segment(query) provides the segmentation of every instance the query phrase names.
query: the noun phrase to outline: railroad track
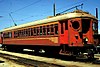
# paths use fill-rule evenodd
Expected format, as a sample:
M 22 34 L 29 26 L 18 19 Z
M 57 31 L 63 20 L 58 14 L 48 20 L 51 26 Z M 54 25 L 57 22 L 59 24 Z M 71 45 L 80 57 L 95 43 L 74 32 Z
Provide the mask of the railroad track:
M 60 60 L 61 59 L 50 58 L 44 57 L 36 56 L 25 54 L 11 52 L 5 51 L 1 51 L 0 49 L 0 57 L 6 58 L 7 59 L 12 60 L 18 63 L 31 66 L 38 67 L 89 67 L 87 66 L 94 67 L 100 67 L 100 65 L 88 63 L 74 61 Z
M 5 54 L 1 53 L 0 52 L 0 57 L 1 57 L 8 60 L 13 61 L 19 64 L 24 65 L 27 67 L 32 67 L 30 66 L 35 67 L 61 67 L 61 65 L 52 64 L 40 61 L 38 61 L 26 58 L 14 55 L 7 54 L 3 53 Z

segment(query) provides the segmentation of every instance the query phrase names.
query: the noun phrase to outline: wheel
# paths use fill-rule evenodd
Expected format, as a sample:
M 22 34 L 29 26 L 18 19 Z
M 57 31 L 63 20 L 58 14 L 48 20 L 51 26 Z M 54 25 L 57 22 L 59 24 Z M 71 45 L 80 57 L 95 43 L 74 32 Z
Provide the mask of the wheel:
M 87 51 L 88 55 L 87 54 L 88 59 L 92 60 L 93 58 L 94 60 L 94 54 L 92 49 L 88 49 Z

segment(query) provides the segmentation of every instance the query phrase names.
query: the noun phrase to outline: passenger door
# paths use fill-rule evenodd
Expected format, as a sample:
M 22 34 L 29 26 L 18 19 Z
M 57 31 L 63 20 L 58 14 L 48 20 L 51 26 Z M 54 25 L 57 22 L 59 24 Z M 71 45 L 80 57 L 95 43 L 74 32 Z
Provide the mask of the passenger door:
M 59 27 L 60 33 L 60 44 L 68 44 L 68 20 L 62 20 L 64 21 L 60 21 L 60 26 L 59 24 L 60 29 Z

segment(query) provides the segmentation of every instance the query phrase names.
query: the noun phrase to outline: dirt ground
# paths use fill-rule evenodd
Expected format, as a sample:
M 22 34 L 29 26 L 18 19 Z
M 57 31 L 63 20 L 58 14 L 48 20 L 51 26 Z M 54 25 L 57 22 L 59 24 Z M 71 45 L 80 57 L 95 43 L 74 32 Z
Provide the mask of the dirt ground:
M 69 61 L 69 63 L 67 63 L 67 65 L 65 67 L 100 67 L 100 65 L 99 64 L 97 65 L 97 64 L 91 64 L 92 63 L 72 62 L 72 61 Z M 27 65 L 27 66 L 15 63 L 15 62 L 6 59 L 8 59 L 0 58 L 1 61 L 4 61 L 4 63 L 0 63 L 0 67 L 30 67 L 30 66 Z M 68 62 L 68 61 L 67 61 Z M 32 66 L 31 67 L 32 67 Z M 41 66 L 40 66 L 41 67 Z
M 0 63 L 0 67 L 25 67 L 27 66 L 21 65 L 20 65 L 12 61 L 10 61 L 0 57 L 0 61 L 4 61 L 4 63 Z

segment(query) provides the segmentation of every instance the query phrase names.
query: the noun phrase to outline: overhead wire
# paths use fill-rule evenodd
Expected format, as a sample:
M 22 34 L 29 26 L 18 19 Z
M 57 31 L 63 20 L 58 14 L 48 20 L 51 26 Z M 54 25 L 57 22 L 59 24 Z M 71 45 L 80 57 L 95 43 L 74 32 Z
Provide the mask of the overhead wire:
M 88 0 L 82 0 L 80 1 L 70 5 L 66 5 L 69 6 L 73 6 L 77 4 L 83 3 L 84 2 Z M 60 10 L 66 7 L 66 6 L 62 7 L 57 9 L 58 10 Z
M 37 3 L 43 0 L 38 0 L 34 2 L 25 6 L 14 11 L 9 13 L 9 15 L 12 20 L 12 21 L 14 24 L 15 26 L 15 20 L 12 15 L 12 13 L 15 13 L 16 12 L 24 9 Z M 11 5 L 12 7 L 12 2 L 10 0 Z M 10 8 L 9 7 L 9 9 L 10 9 Z
M 26 8 L 39 2 L 41 2 L 41 0 L 39 0 L 37 1 L 32 3 L 26 6 L 16 10 L 12 12 L 11 13 L 11 14 L 24 9 Z M 41 15 L 34 15 L 36 16 L 33 15 L 20 20 L 18 21 L 24 21 L 29 18 L 40 16 L 44 16 L 42 15 L 47 14 L 51 12 L 52 11 L 48 11 L 46 12 Z M 85 2 L 86 1 L 88 0 L 83 0 L 78 2 L 77 2 L 73 4 L 72 5 L 74 5 Z M 65 7 L 62 7 L 55 10 L 60 10 Z M 71 6 L 71 5 L 70 5 L 70 6 Z
M 82 0 L 82 1 L 77 2 L 71 5 L 76 5 L 76 4 L 82 3 L 88 0 Z M 50 13 L 51 11 L 44 12 L 42 15 L 40 15 L 40 16 L 43 16 L 44 14 L 47 14 Z M 37 15 L 35 16 L 33 15 L 33 16 L 29 16 L 29 17 L 27 17 L 27 20 L 28 18 L 37 17 Z M 65 7 L 59 8 L 55 10 L 60 10 Z M 21 19 L 21 21 L 24 21 L 26 18 L 23 19 Z M 69 6 L 71 6 L 70 4 Z M 38 16 L 39 16 L 39 15 Z
M 38 0 L 34 2 L 23 7 L 16 10 L 10 13 L 15 13 L 16 12 L 24 9 L 35 4 L 40 2 L 41 1 L 43 0 Z

